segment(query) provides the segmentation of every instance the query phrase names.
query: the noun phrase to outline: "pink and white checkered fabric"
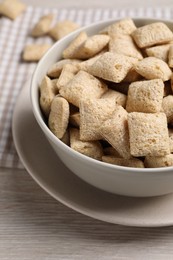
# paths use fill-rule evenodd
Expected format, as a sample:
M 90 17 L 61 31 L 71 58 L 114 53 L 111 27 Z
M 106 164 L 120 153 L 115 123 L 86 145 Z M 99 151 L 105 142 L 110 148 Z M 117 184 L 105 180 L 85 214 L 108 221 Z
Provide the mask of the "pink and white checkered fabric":
M 65 8 L 57 9 L 34 8 L 29 6 L 24 14 L 23 14 L 14 21 L 1 17 L 0 20 L 0 167 L 4 167 L 23 168 L 23 167 L 17 154 L 13 143 L 11 131 L 11 124 L 13 108 L 20 90 L 33 71 L 37 63 L 25 63 L 21 61 L 21 54 L 25 45 L 33 42 L 40 43 L 50 43 L 53 41 L 48 37 L 42 37 L 38 39 L 34 39 L 29 36 L 30 31 L 34 25 L 42 15 L 49 13 L 54 13 L 57 21 L 68 19 L 76 22 L 81 26 L 89 24 L 100 20 L 104 20 L 113 18 L 134 17 L 151 17 L 169 19 L 173 18 L 173 9 L 167 8 L 149 8 L 127 9 L 101 9 L 97 8 L 84 10 L 80 8 L 80 9 Z

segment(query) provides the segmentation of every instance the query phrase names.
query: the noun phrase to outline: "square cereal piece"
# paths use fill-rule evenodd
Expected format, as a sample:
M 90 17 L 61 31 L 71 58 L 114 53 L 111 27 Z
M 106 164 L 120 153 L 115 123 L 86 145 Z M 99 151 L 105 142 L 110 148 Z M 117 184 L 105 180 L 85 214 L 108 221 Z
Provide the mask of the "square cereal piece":
M 6 16 L 7 17 L 13 20 L 17 18 L 24 10 L 25 12 L 26 6 L 26 5 L 20 1 L 18 0 L 5 0 L 0 3 L 0 15 Z
M 42 57 L 47 51 L 51 46 L 50 44 L 33 44 L 25 46 L 22 57 L 24 61 L 29 61 L 34 62 L 39 61 Z
M 73 31 L 74 31 L 79 28 L 79 25 L 73 22 L 68 20 L 63 20 L 65 21 L 60 21 L 49 31 L 49 35 L 56 41 L 62 38 Z
M 160 59 L 166 62 L 168 61 L 168 54 L 170 46 L 170 44 L 164 44 L 166 45 L 162 45 L 146 48 L 145 52 L 146 51 L 147 56 L 151 57 L 155 57 Z
M 140 168 L 144 168 L 144 164 L 141 160 L 134 158 L 129 159 L 121 158 L 117 158 L 113 156 L 103 156 L 102 159 L 103 162 L 117 165 L 121 166 L 130 167 Z
M 83 32 L 80 32 L 78 36 L 73 40 L 71 42 L 63 52 L 63 58 L 68 59 L 75 58 L 75 56 L 76 52 L 81 45 L 86 41 L 88 37 L 86 33 L 87 32 L 81 31 Z
M 173 95 L 169 95 L 163 98 L 163 100 L 162 107 L 163 105 L 163 110 L 166 115 L 168 123 L 173 124 Z
M 126 107 L 127 112 L 139 112 L 152 113 L 159 112 L 161 111 L 163 98 L 164 86 L 163 81 L 160 79 L 157 79 L 153 80 L 137 81 L 130 84 L 128 92 Z
M 100 133 L 99 129 L 103 122 L 111 116 L 117 106 L 115 101 L 114 100 L 106 99 L 87 99 L 89 100 L 84 99 L 86 100 L 81 100 L 80 105 L 80 139 L 86 141 L 99 140 L 103 139 L 103 138 Z
M 77 73 L 79 70 L 79 66 L 75 64 L 65 64 L 63 67 L 62 71 L 59 77 L 57 82 L 57 86 L 59 90 L 63 87 L 69 82 L 70 82 Z
M 103 149 L 99 141 L 81 141 L 80 139 L 80 135 L 79 130 L 75 128 L 71 128 L 70 131 L 70 147 L 76 151 L 92 158 L 97 160 L 101 160 L 101 159 L 103 155 Z
M 150 156 L 146 156 L 145 159 L 144 164 L 146 168 L 151 168 L 166 167 L 173 166 L 173 154 L 168 154 L 170 155 L 160 156 L 154 157 Z
M 135 44 L 131 36 L 129 35 L 113 35 L 115 36 L 111 37 L 109 44 L 109 51 L 115 53 L 117 53 L 132 57 L 136 58 L 140 60 L 143 59 L 142 53 L 140 51 Z
M 90 58 L 94 56 L 100 52 L 108 45 L 110 38 L 108 35 L 94 35 L 92 36 L 87 38 L 86 41 L 82 42 L 84 43 L 80 45 L 79 48 L 76 49 L 75 53 L 73 53 L 73 58 L 82 59 L 86 59 Z
M 164 81 L 166 81 L 170 79 L 172 74 L 172 72 L 167 63 L 160 59 L 153 57 L 147 57 L 145 58 L 134 65 L 135 70 L 145 78 L 148 79 L 161 79 Z
M 60 60 L 53 64 L 49 69 L 47 73 L 48 76 L 52 78 L 58 78 L 60 75 L 64 66 L 64 65 L 69 64 L 77 65 L 80 64 L 81 61 L 76 59 L 64 59 Z
M 163 156 L 169 154 L 170 154 L 169 139 L 167 124 L 167 119 L 165 114 L 163 113 L 145 113 L 133 112 L 128 114 L 128 121 L 130 141 L 130 151 L 132 156 L 140 157 L 141 156 Z
M 127 74 L 133 66 L 138 60 L 134 58 L 130 57 L 120 54 L 108 52 L 107 52 L 102 55 L 89 67 L 88 68 L 89 73 L 90 73 L 95 76 L 99 77 L 103 79 L 117 83 L 121 82 L 126 76 Z
M 167 43 L 172 40 L 173 40 L 173 34 L 172 32 L 165 23 L 160 22 L 156 22 L 156 23 L 149 24 L 138 28 L 131 34 L 134 40 L 139 48 L 149 47 L 155 45 L 161 44 L 163 43 Z
M 54 135 L 60 139 L 63 138 L 64 135 L 67 129 L 69 121 L 69 103 L 64 98 L 57 95 L 58 96 L 55 96 L 51 104 L 51 108 L 48 120 L 48 124 L 50 129 L 53 133 Z
M 127 114 L 128 114 L 125 109 L 121 106 L 117 106 L 114 111 L 111 117 L 103 122 L 103 123 L 100 127 L 100 133 L 106 141 L 110 143 L 115 150 L 124 158 L 129 159 L 131 156 L 130 152 L 129 135 L 128 131 Z
M 117 35 L 132 35 L 130 34 L 136 30 L 136 27 L 132 19 L 128 18 L 126 18 L 114 23 L 107 27 L 107 29 L 106 29 L 108 33 L 108 35 L 112 37 L 112 36 Z
M 68 102 L 69 102 L 78 107 L 79 107 L 80 100 L 86 98 L 100 98 L 103 94 L 103 93 L 107 91 L 107 87 L 106 84 L 101 81 L 88 73 L 84 71 L 79 71 L 72 79 L 69 83 L 62 87 L 61 88 L 59 91 L 62 96 L 68 100 Z
M 49 77 L 45 76 L 42 81 L 40 85 L 40 105 L 42 110 L 47 117 L 48 117 L 49 113 L 50 113 L 51 103 L 56 94 L 58 94 L 58 90 L 55 84 L 51 81 Z
M 40 18 L 38 22 L 37 22 L 31 32 L 31 36 L 36 37 L 38 37 L 44 35 L 48 33 L 51 27 L 54 17 L 54 15 L 52 14 L 47 14 L 49 15 L 45 15 L 41 17 Z
M 108 89 L 108 91 L 107 91 L 103 94 L 101 98 L 105 98 L 107 99 L 109 98 L 115 100 L 115 101 L 117 104 L 118 105 L 122 105 L 120 106 L 125 107 L 126 105 L 127 96 L 124 94 L 120 92 L 116 91 L 112 89 Z

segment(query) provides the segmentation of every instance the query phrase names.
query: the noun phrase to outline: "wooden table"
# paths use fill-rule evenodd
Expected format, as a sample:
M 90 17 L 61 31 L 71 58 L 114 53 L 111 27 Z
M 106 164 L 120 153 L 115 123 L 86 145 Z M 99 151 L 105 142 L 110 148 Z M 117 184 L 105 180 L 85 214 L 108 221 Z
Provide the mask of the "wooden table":
M 85 259 L 97 260 L 116 259 L 173 259 L 173 227 L 161 228 L 137 228 L 114 225 L 95 220 L 78 213 L 70 209 L 58 202 L 50 196 L 38 186 L 25 170 L 20 170 L 0 168 L 0 259 L 5 260 L 10 259 L 15 260 L 24 259 L 41 260 L 45 259 L 49 260 L 54 259 L 70 260 Z M 173 0 L 143 1 L 143 2 L 135 0 L 131 1 L 126 0 L 116 1 L 111 0 L 103 1 L 92 1 L 94 0 L 83 1 L 65 0 L 61 1 L 56 0 L 48 2 L 39 0 L 36 5 L 53 6 L 90 6 L 115 6 L 119 7 L 147 5 L 154 6 L 171 6 Z M 35 5 L 36 0 L 24 1 Z

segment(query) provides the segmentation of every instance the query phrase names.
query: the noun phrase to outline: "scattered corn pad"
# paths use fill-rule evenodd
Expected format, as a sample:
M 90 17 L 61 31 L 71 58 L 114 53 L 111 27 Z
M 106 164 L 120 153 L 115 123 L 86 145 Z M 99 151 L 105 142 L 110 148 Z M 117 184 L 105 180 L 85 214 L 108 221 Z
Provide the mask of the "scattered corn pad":
M 13 20 L 17 18 L 24 10 L 25 12 L 26 6 L 26 5 L 20 1 L 18 0 L 5 0 L 0 3 L 0 15 L 6 16 L 7 17 Z
M 47 51 L 51 46 L 50 44 L 33 44 L 25 46 L 22 57 L 24 61 L 31 61 L 35 62 L 40 60 L 42 57 Z
M 52 23 L 54 18 L 54 15 L 52 14 L 47 14 L 49 15 L 42 16 L 39 20 L 35 25 L 33 29 L 32 30 L 31 34 L 33 37 L 37 37 L 42 36 L 48 33 L 51 28 Z
M 61 21 L 56 24 L 49 32 L 49 34 L 53 39 L 57 41 L 58 40 L 62 38 L 71 32 L 74 31 L 79 28 L 79 27 L 80 26 L 75 23 L 71 21 L 67 20 L 63 21 Z

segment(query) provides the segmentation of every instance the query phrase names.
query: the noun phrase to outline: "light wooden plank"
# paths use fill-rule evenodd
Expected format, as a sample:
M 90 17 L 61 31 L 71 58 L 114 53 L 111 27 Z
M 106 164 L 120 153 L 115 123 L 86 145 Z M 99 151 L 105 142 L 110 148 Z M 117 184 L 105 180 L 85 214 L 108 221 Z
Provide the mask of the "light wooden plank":
M 146 259 L 172 259 L 173 253 L 173 227 L 161 228 L 137 228 L 114 225 L 89 218 L 70 209 L 53 199 L 35 183 L 25 171 L 1 169 L 0 194 L 0 259 L 5 260 L 9 259 L 16 260 L 20 259 L 24 260 L 35 259 L 60 259 L 64 260 L 81 259 Z

